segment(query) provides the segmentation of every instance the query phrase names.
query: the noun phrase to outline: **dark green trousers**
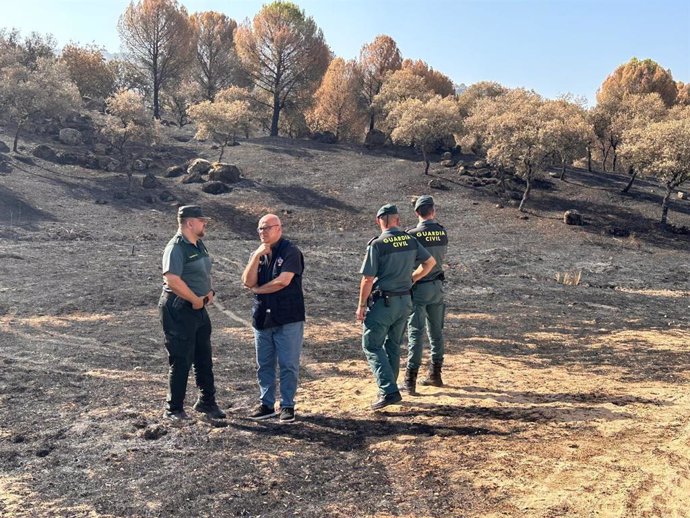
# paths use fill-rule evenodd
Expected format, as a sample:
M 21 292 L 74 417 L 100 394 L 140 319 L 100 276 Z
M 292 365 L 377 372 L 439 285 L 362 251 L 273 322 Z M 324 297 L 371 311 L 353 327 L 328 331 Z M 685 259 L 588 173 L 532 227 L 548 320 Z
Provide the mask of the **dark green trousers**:
M 367 313 L 363 324 L 362 347 L 379 389 L 385 394 L 390 394 L 398 391 L 397 380 L 400 367 L 400 347 L 403 340 L 406 321 L 412 308 L 411 298 L 409 295 L 389 297 L 389 306 L 386 306 L 383 299 L 377 300 Z
M 420 284 L 416 284 L 413 288 L 413 309 L 408 321 L 408 350 L 407 367 L 411 369 L 420 369 L 423 351 L 424 331 L 426 327 L 430 345 L 430 354 L 432 363 L 442 363 L 444 358 L 444 342 L 443 331 L 446 307 L 444 302 L 443 283 L 439 280 Z

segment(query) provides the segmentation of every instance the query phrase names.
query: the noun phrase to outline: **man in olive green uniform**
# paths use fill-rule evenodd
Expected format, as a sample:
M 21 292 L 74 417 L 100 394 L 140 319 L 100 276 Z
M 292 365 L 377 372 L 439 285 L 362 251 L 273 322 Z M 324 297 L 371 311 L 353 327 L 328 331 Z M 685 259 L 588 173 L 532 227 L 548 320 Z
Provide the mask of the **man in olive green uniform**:
M 167 403 L 164 417 L 176 423 L 180 423 L 191 420 L 183 409 L 189 371 L 193 367 L 197 386 L 201 394 L 192 408 L 212 418 L 221 419 L 227 417 L 216 403 L 216 392 L 212 367 L 211 324 L 206 307 L 214 298 L 211 275 L 212 262 L 203 241 L 208 220 L 199 206 L 189 205 L 178 208 L 178 231 L 168 243 L 163 253 L 162 268 L 164 283 L 158 307 L 165 338 L 165 347 L 168 355 L 169 367 Z
M 400 360 L 400 347 L 404 333 L 405 324 L 412 308 L 410 291 L 414 282 L 428 274 L 436 263 L 433 257 L 411 236 L 398 228 L 400 223 L 397 206 L 388 204 L 379 209 L 375 218 L 382 234 L 369 242 L 365 258 L 360 271 L 362 277 L 356 314 L 357 320 L 363 322 L 362 347 L 379 388 L 379 399 L 371 405 L 374 411 L 402 400 L 397 384 Z
M 444 347 L 443 330 L 445 311 L 443 284 L 444 278 L 443 263 L 447 250 L 448 240 L 445 228 L 435 221 L 436 212 L 433 198 L 425 194 L 417 199 L 414 206 L 419 222 L 417 226 L 406 231 L 414 236 L 435 259 L 436 264 L 427 274 L 416 282 L 412 289 L 413 309 L 408 321 L 408 337 L 409 345 L 407 367 L 405 375 L 405 391 L 410 395 L 416 395 L 416 379 L 421 364 L 423 345 L 423 335 L 426 326 L 430 344 L 431 359 L 427 378 L 422 381 L 421 385 L 443 386 L 441 374 L 444 357 Z

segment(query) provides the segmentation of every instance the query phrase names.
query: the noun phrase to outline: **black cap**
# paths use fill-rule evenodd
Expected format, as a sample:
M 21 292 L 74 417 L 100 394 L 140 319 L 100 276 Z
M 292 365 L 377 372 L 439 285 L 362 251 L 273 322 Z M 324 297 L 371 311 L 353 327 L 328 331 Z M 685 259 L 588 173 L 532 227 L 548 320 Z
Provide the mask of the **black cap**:
M 395 204 L 386 204 L 381 207 L 377 212 L 376 217 L 378 218 L 389 215 L 396 215 L 398 214 L 398 210 Z
M 428 205 L 432 206 L 434 205 L 434 201 L 432 196 L 428 195 L 423 195 L 418 197 L 415 201 L 414 206 L 414 210 L 416 211 L 422 206 Z
M 200 206 L 194 205 L 186 205 L 179 207 L 177 214 L 179 218 L 189 218 L 210 219 L 204 215 L 202 210 Z

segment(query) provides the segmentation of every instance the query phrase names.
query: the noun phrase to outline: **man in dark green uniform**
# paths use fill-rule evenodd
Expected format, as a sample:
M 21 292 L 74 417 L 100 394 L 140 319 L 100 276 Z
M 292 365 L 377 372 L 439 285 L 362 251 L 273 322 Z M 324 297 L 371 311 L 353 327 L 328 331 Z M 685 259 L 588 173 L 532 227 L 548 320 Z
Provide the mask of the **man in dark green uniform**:
M 434 258 L 413 237 L 399 229 L 400 220 L 396 205 L 387 204 L 379 209 L 375 218 L 382 234 L 369 242 L 365 258 L 361 268 L 362 277 L 356 314 L 357 320 L 363 322 L 362 347 L 379 388 L 379 399 L 370 406 L 374 411 L 402 400 L 397 384 L 400 362 L 400 346 L 403 338 L 405 324 L 412 307 L 410 291 L 414 282 L 428 274 L 435 264 Z
M 214 379 L 212 368 L 211 323 L 205 305 L 212 302 L 215 294 L 210 275 L 212 263 L 202 239 L 208 222 L 200 207 L 191 205 L 178 208 L 178 231 L 168 243 L 163 254 L 162 269 L 164 284 L 158 307 L 165 338 L 165 345 L 169 362 L 169 389 L 164 417 L 178 423 L 191 420 L 183 409 L 189 371 L 193 365 L 197 386 L 200 391 L 200 396 L 193 408 L 197 411 L 219 420 L 226 417 L 216 403 Z
M 412 289 L 413 309 L 408 321 L 408 337 L 409 345 L 407 365 L 405 376 L 405 391 L 410 395 L 416 395 L 416 381 L 422 358 L 423 334 L 426 326 L 430 344 L 431 360 L 427 378 L 422 381 L 421 385 L 443 386 L 441 374 L 444 357 L 443 327 L 445 312 L 443 285 L 444 278 L 443 263 L 447 250 L 448 240 L 445 228 L 435 221 L 436 211 L 432 196 L 424 195 L 416 199 L 414 206 L 419 222 L 417 226 L 406 231 L 414 236 L 435 259 L 436 264 L 425 276 L 416 282 Z

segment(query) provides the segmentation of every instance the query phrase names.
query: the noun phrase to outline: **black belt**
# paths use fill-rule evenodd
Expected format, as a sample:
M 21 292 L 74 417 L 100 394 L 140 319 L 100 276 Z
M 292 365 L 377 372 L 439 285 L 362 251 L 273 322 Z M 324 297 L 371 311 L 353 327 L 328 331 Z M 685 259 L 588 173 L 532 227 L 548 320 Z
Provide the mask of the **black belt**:
M 384 291 L 379 289 L 375 289 L 375 290 L 371 292 L 370 299 L 371 303 L 369 305 L 370 308 L 377 300 L 382 299 L 384 300 L 384 305 L 389 307 L 390 301 L 390 297 L 394 297 L 411 296 L 411 290 L 401 291 L 400 292 Z
M 433 282 L 440 280 L 441 281 L 445 281 L 445 274 L 442 272 L 435 277 L 430 279 L 422 280 L 416 282 L 415 284 L 420 284 L 424 283 Z
M 379 290 L 384 297 L 397 296 L 404 296 L 409 295 L 411 294 L 410 290 L 403 291 L 399 292 L 395 292 Z
M 192 303 L 181 297 L 173 292 L 172 292 L 164 290 L 162 292 L 162 297 L 166 298 L 167 299 L 173 299 L 173 305 L 175 303 L 174 299 L 179 299 L 183 305 L 187 306 L 193 309 L 193 307 Z

